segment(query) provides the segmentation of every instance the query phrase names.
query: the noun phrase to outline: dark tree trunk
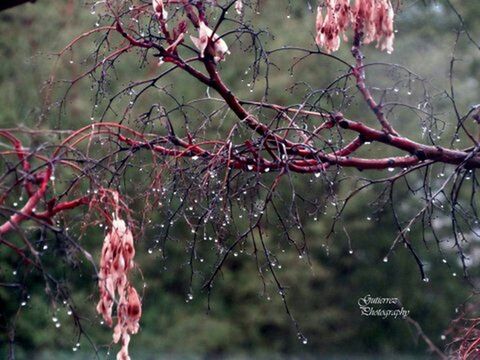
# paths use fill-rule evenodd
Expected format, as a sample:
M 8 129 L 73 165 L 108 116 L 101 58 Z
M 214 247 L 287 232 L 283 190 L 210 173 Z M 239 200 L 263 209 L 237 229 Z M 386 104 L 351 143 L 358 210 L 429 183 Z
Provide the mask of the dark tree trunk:
M 21 5 L 25 3 L 30 2 L 32 3 L 36 1 L 37 0 L 2 0 L 4 1 L 0 1 L 0 11 L 2 11 L 16 6 Z

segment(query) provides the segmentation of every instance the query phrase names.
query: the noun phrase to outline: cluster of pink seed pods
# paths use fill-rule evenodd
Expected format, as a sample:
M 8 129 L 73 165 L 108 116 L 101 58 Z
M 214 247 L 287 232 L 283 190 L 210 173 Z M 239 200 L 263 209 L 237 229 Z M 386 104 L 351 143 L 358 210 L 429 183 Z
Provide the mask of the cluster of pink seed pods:
M 351 0 L 325 0 L 322 5 L 318 6 L 317 12 L 316 29 L 317 34 L 316 39 L 317 44 L 329 53 L 338 50 L 342 38 L 346 41 L 346 30 L 350 27 L 354 30 L 355 34 L 363 34 L 362 42 L 366 44 L 376 41 L 379 48 L 390 53 L 393 51 L 394 30 L 393 26 L 394 14 L 393 8 L 390 0 Z
M 100 295 L 100 300 L 97 306 L 97 312 L 102 315 L 107 325 L 113 326 L 112 314 L 113 308 L 116 303 L 116 308 L 117 322 L 114 329 L 113 339 L 116 344 L 121 340 L 122 346 L 121 350 L 117 355 L 117 360 L 129 360 L 128 346 L 130 339 L 130 334 L 134 334 L 138 332 L 141 313 L 141 302 L 138 293 L 128 280 L 128 272 L 133 268 L 134 264 L 133 260 L 135 253 L 133 238 L 131 231 L 127 227 L 124 221 L 115 217 L 112 222 L 112 226 L 110 231 L 105 237 L 101 256 L 99 278 L 98 283 Z

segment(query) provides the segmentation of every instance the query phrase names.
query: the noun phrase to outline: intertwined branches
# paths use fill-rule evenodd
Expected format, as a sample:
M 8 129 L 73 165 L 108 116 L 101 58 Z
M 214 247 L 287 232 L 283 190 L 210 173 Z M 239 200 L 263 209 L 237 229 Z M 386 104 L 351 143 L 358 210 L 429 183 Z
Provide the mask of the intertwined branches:
M 253 25 L 249 18 L 262 7 L 253 1 L 153 1 L 106 0 L 93 3 L 91 12 L 98 16 L 97 26 L 75 38 L 58 55 L 57 65 L 83 42 L 95 37 L 95 49 L 82 64 L 85 69 L 67 81 L 58 80 L 57 67 L 52 73 L 46 93 L 45 109 L 50 109 L 55 86 L 67 82 L 68 89 L 60 104 L 60 122 L 68 105 L 70 92 L 83 81 L 93 80 L 94 105 L 91 125 L 78 129 L 51 132 L 52 138 L 40 145 L 25 146 L 23 138 L 45 136 L 35 130 L 5 129 L 0 134 L 8 144 L 1 153 L 3 173 L 0 179 L 3 223 L 0 227 L 0 243 L 10 248 L 28 264 L 42 271 L 42 254 L 22 231 L 25 222 L 70 239 L 65 228 L 56 222 L 59 216 L 68 224 L 68 211 L 85 213 L 80 232 L 93 222 L 112 224 L 112 213 L 116 205 L 111 193 L 119 193 L 123 198 L 123 211 L 139 234 L 153 227 L 159 234 L 152 249 L 161 248 L 165 257 L 165 242 L 174 239 L 174 226 L 181 222 L 192 232 L 187 244 L 192 285 L 197 263 L 205 251 L 214 251 L 216 256 L 212 271 L 204 280 L 204 288 L 210 293 L 225 261 L 239 249 L 252 252 L 264 282 L 269 272 L 302 341 L 306 340 L 289 309 L 285 295 L 286 290 L 276 273 L 277 258 L 265 240 L 264 227 L 268 220 L 279 225 L 284 240 L 303 257 L 309 253 L 302 220 L 308 216 L 333 218 L 326 239 L 333 238 L 340 230 L 350 238 L 344 216 L 352 199 L 370 188 L 379 190 L 375 206 L 379 212 L 387 210 L 398 228 L 384 262 L 401 243 L 411 252 L 418 265 L 422 278 L 429 281 L 422 260 L 415 250 L 419 245 L 410 235 L 414 226 L 422 226 L 424 241 L 433 236 L 442 252 L 446 250 L 433 222 L 450 218 L 453 241 L 466 277 L 468 273 L 467 239 L 478 238 L 477 188 L 476 169 L 480 168 L 479 108 L 473 107 L 463 114 L 457 105 L 454 83 L 455 54 L 452 58 L 450 72 L 451 88 L 442 92 L 432 88 L 427 81 L 404 66 L 378 62 L 367 62 L 362 52 L 367 34 L 358 21 L 352 30 L 351 56 L 344 58 L 325 51 L 316 45 L 272 48 L 265 43 L 269 34 Z M 292 57 L 291 73 L 305 62 L 329 60 L 339 70 L 327 86 L 299 81 L 291 90 L 306 89 L 299 100 L 286 104 L 270 100 L 271 78 L 277 56 Z M 229 59 L 242 53 L 249 55 L 248 87 L 261 86 L 265 92 L 261 98 L 243 98 L 235 90 L 235 85 L 223 78 L 223 69 L 229 66 Z M 139 66 L 129 72 L 125 86 L 110 95 L 109 82 L 123 58 L 137 58 Z M 163 82 L 173 77 L 200 85 L 207 96 L 183 96 Z M 401 182 L 416 203 L 416 210 L 406 218 L 395 188 Z M 296 191 L 299 176 L 322 183 L 323 194 L 301 194 Z M 396 75 L 394 87 L 378 88 L 369 81 L 369 74 L 386 71 Z M 447 99 L 457 118 L 445 120 L 434 108 L 438 98 Z M 398 112 L 407 112 L 415 130 L 410 134 L 394 120 Z M 415 96 L 417 106 L 396 96 L 399 87 L 408 89 L 409 96 Z M 149 215 L 159 210 L 165 220 L 160 224 L 150 224 Z M 71 239 L 71 245 L 94 263 L 91 256 L 78 241 Z M 162 101 L 146 104 L 143 99 L 152 92 L 160 94 Z M 145 72 L 146 63 L 159 63 L 153 74 Z M 139 214 L 131 214 L 128 209 L 141 202 L 143 207 Z M 359 111 L 353 102 L 360 102 L 369 114 Z M 12 207 L 4 205 L 20 195 L 20 200 Z M 338 191 L 344 182 L 349 184 L 349 191 Z M 18 239 L 10 240 L 6 234 L 19 233 Z

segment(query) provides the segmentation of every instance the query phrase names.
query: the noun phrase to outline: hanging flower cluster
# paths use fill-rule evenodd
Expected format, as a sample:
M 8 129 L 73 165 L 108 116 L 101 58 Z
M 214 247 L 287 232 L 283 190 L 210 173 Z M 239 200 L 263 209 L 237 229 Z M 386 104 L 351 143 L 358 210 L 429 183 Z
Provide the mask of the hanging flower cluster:
M 352 5 L 350 0 L 325 0 L 323 5 L 318 6 L 316 24 L 316 42 L 319 46 L 324 48 L 329 53 L 338 50 L 342 36 L 345 42 L 347 39 L 345 32 L 350 25 L 353 28 L 356 34 L 363 33 L 363 41 L 366 45 L 376 40 L 378 46 L 382 51 L 386 50 L 390 54 L 393 50 L 394 31 L 393 27 L 394 13 L 390 0 L 352 0 Z
M 100 295 L 100 300 L 97 306 L 97 312 L 102 315 L 106 323 L 111 327 L 113 323 L 112 318 L 113 307 L 116 301 L 117 323 L 114 329 L 113 339 L 115 343 L 122 341 L 122 346 L 121 350 L 117 355 L 117 360 L 129 360 L 128 349 L 130 338 L 130 334 L 134 334 L 138 332 L 141 313 L 141 302 L 137 292 L 131 285 L 127 277 L 129 270 L 133 268 L 134 264 L 133 260 L 135 253 L 133 238 L 131 231 L 128 229 L 124 221 L 115 217 L 113 221 L 111 230 L 105 237 L 101 255 L 100 266 L 99 279 L 98 283 Z
M 230 54 L 228 47 L 224 40 L 211 30 L 203 21 L 199 21 L 199 25 L 198 28 L 199 34 L 198 38 L 191 36 L 190 37 L 195 46 L 200 50 L 200 56 L 204 57 L 206 51 L 211 49 L 213 58 L 217 64 L 220 60 L 224 60 L 226 54 Z M 211 45 L 211 47 L 208 46 Z

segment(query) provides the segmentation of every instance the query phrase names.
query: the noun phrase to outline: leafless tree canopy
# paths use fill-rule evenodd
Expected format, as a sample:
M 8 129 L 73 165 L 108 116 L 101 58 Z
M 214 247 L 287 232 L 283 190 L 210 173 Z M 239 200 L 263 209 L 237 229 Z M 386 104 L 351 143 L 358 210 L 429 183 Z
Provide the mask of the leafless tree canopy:
M 451 87 L 443 91 L 433 90 L 426 78 L 403 66 L 366 59 L 363 54 L 368 31 L 359 20 L 348 20 L 344 30 L 350 38 L 339 45 L 351 49 L 350 57 L 331 52 L 336 48 L 319 46 L 332 39 L 317 19 L 317 36 L 328 36 L 316 42 L 272 48 L 267 41 L 271 35 L 252 20 L 256 12 L 261 12 L 261 1 L 146 1 L 106 0 L 90 5 L 99 18 L 97 26 L 73 39 L 57 54 L 57 64 L 74 52 L 80 43 L 95 39 L 95 50 L 82 61 L 76 77 L 65 82 L 55 68 L 45 89 L 45 114 L 59 106 L 59 123 L 68 115 L 69 96 L 80 83 L 90 83 L 93 95 L 92 124 L 82 128 L 38 131 L 34 129 L 3 129 L 0 134 L 6 144 L 2 150 L 2 174 L 0 178 L 2 224 L 0 225 L 0 243 L 25 260 L 24 264 L 44 274 L 45 281 L 60 298 L 69 295 L 43 270 L 42 251 L 28 235 L 31 226 L 64 239 L 68 251 L 84 256 L 97 269 L 98 261 L 82 246 L 81 236 L 90 225 L 107 224 L 107 232 L 116 218 L 124 219 L 137 239 L 150 230 L 157 234 L 152 251 L 163 250 L 166 242 L 175 239 L 175 225 L 190 228 L 191 238 L 185 239 L 192 279 L 203 254 L 215 252 L 216 260 L 203 286 L 210 292 L 228 256 L 238 251 L 251 251 L 259 265 L 261 277 L 265 276 L 263 261 L 278 287 L 286 309 L 298 329 L 299 337 L 305 340 L 285 301 L 285 287 L 276 276 L 276 252 L 265 245 L 263 225 L 272 221 L 282 229 L 283 241 L 301 256 L 308 256 L 308 244 L 302 223 L 305 217 L 326 217 L 332 219 L 325 243 L 338 232 L 350 238 L 348 223 L 343 220 L 351 200 L 373 187 L 378 195 L 375 205 L 378 215 L 392 217 L 397 227 L 389 253 L 385 254 L 385 263 L 396 247 L 405 246 L 416 260 L 422 279 L 429 281 L 417 248 L 423 244 L 409 235 L 417 226 L 423 229 L 423 240 L 433 236 L 442 252 L 441 238 L 432 224 L 439 219 L 449 219 L 454 245 L 468 278 L 468 240 L 478 238 L 478 179 L 476 169 L 480 167 L 480 107 L 473 106 L 464 113 L 456 105 L 462 95 L 455 92 L 455 50 L 450 64 Z M 287 103 L 270 101 L 271 74 L 276 71 L 275 59 L 279 56 L 291 58 L 291 75 L 306 62 L 328 63 L 338 69 L 327 86 L 319 86 L 316 79 L 299 79 L 291 90 L 292 97 Z M 222 73 L 229 66 L 229 58 L 243 54 L 249 59 L 247 70 L 237 69 L 242 87 L 262 87 L 264 96 L 256 99 L 239 97 L 238 85 L 224 79 Z M 175 87 L 164 86 L 164 79 L 201 83 L 206 92 L 202 95 L 177 93 Z M 402 186 L 417 203 L 415 212 L 405 216 L 396 186 Z M 394 87 L 370 82 L 369 74 L 391 72 L 395 80 Z M 138 66 L 128 74 L 117 74 L 117 63 L 136 57 Z M 322 193 L 297 192 L 298 182 L 322 183 Z M 437 108 L 448 106 L 455 110 L 449 128 Z M 124 79 L 124 87 L 111 94 L 109 79 L 114 75 Z M 398 113 L 410 113 L 409 134 L 397 123 Z M 55 103 L 56 88 L 69 87 L 59 103 Z M 155 103 L 145 103 L 144 98 L 148 94 L 157 93 L 159 101 Z M 152 224 L 151 213 L 162 213 L 163 222 Z M 49 142 L 33 141 L 26 145 L 26 139 L 42 138 L 49 131 Z M 415 101 L 407 101 L 397 93 L 404 88 Z M 159 63 L 154 73 L 146 71 L 146 64 Z M 469 37 L 468 29 L 459 30 L 458 37 Z M 402 4 L 393 4 L 392 10 L 402 12 Z M 358 115 L 361 108 L 369 110 L 369 116 Z M 315 24 L 297 31 L 311 32 Z M 75 237 L 68 227 L 77 228 Z

